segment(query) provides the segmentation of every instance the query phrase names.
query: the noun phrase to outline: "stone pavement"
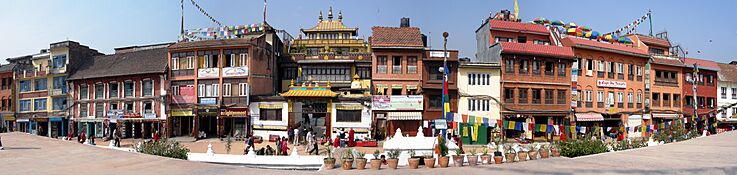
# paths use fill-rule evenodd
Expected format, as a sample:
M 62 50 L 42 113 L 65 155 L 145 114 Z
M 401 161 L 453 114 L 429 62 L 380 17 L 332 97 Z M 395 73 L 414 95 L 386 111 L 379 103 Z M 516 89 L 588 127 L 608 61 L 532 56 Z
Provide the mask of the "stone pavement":
M 367 170 L 333 170 L 316 172 L 308 171 L 288 171 L 257 169 L 226 165 L 211 164 L 172 159 L 95 147 L 20 133 L 2 133 L 2 139 L 6 150 L 0 152 L 0 174 L 168 174 L 303 174 L 476 174 L 614 174 L 737 174 L 737 131 L 660 146 L 574 158 L 555 158 L 500 165 L 488 165 L 459 168 L 455 167 L 443 168 L 410 170 L 403 167 L 397 170 L 383 169 L 379 171 Z

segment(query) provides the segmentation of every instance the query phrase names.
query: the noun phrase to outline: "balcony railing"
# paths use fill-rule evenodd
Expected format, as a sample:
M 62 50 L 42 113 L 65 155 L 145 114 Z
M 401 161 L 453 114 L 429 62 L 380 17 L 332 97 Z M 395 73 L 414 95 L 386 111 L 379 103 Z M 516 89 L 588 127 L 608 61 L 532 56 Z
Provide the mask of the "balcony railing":
M 417 73 L 417 66 L 408 66 L 407 69 L 407 73 L 409 74 L 413 74 Z
M 371 60 L 371 54 L 366 52 L 351 52 L 339 54 L 332 52 L 322 52 L 316 55 L 308 55 L 305 53 L 293 53 L 291 54 L 295 61 L 296 60 L 350 60 Z
M 634 106 L 634 104 L 632 103 L 628 103 L 627 107 L 628 105 L 628 108 L 633 108 Z
M 378 66 L 377 67 L 377 73 L 386 74 L 387 72 L 387 66 L 385 65 L 380 65 Z
M 402 73 L 402 69 L 401 66 L 392 66 L 392 74 L 400 74 Z
M 17 74 L 17 77 L 19 78 L 23 78 L 40 77 L 44 77 L 48 74 L 47 71 L 43 70 L 41 71 L 24 71 Z

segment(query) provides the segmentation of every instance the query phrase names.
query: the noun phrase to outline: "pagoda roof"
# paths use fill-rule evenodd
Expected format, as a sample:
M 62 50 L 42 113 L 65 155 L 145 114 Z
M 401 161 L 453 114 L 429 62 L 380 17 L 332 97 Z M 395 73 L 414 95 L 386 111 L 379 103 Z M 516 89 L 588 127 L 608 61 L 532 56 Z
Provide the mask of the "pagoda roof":
M 303 85 L 301 86 L 290 86 L 290 88 L 287 92 L 279 94 L 281 95 L 279 96 L 288 97 L 337 97 L 338 95 L 337 93 L 331 90 L 329 85 L 327 86 L 321 86 L 317 85 L 315 86 L 309 85 L 307 86 Z
M 339 13 L 338 20 L 333 20 L 332 10 L 331 6 L 330 9 L 328 13 L 328 19 L 323 21 L 322 12 L 320 12 L 319 20 L 317 25 L 309 29 L 302 29 L 300 30 L 304 33 L 323 32 L 350 32 L 355 35 L 357 32 L 358 28 L 351 28 L 344 25 L 342 21 L 342 12 Z

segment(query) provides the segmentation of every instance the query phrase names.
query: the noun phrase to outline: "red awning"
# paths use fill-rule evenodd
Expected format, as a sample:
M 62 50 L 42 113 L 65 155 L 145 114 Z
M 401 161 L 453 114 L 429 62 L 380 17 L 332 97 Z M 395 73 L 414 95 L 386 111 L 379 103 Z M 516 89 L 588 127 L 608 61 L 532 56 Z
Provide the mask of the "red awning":
M 602 115 L 598 113 L 575 113 L 576 121 L 604 121 L 604 119 Z

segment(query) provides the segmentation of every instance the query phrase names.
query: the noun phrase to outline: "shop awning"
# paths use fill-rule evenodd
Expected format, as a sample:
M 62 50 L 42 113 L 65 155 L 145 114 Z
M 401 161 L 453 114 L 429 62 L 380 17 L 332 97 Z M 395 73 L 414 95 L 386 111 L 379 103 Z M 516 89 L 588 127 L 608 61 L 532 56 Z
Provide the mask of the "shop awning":
M 384 89 L 388 88 L 388 85 L 386 84 L 377 84 L 374 86 L 378 89 Z
M 386 115 L 388 115 L 387 120 L 422 120 L 422 113 L 420 112 L 390 112 Z
M 281 103 L 259 103 L 259 106 L 257 106 L 261 109 L 281 109 L 283 108 L 283 104 Z
M 404 86 L 400 84 L 394 84 L 390 87 L 392 87 L 392 89 L 402 89 Z
M 359 104 L 336 104 L 336 109 L 339 110 L 363 110 L 363 105 Z
M 679 118 L 679 114 L 653 114 L 652 118 L 668 119 L 674 119 Z
M 604 121 L 604 119 L 602 115 L 598 113 L 577 113 L 575 114 L 576 118 L 576 121 Z

